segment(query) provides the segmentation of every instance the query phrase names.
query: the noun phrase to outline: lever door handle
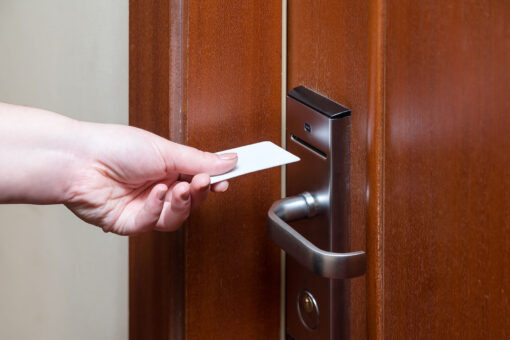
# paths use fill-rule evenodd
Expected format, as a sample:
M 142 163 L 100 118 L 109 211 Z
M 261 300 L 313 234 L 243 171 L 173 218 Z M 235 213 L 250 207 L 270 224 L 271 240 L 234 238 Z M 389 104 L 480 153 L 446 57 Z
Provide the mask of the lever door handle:
M 321 208 L 317 199 L 307 191 L 299 195 L 287 198 L 277 201 L 272 205 L 268 212 L 268 226 L 269 234 L 272 239 L 278 246 L 302 265 L 316 274 L 323 277 L 338 279 L 344 279 L 364 275 L 366 268 L 366 253 L 362 251 L 345 253 L 336 253 L 323 250 L 313 244 L 294 229 L 287 222 L 313 217 L 320 212 Z

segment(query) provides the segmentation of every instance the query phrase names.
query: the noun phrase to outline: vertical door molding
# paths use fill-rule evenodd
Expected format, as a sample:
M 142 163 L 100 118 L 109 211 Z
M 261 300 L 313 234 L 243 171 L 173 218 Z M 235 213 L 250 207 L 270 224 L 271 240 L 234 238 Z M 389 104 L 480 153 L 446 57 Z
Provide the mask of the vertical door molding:
M 183 31 L 182 22 L 183 0 L 160 1 L 140 0 L 129 0 L 129 110 L 130 124 L 150 131 L 177 142 L 185 142 L 186 138 L 182 104 L 183 79 L 182 48 Z M 129 239 L 129 339 L 184 339 L 184 233 L 182 228 L 172 233 L 149 232 Z
M 368 120 L 368 139 L 367 176 L 368 186 L 367 190 L 368 206 L 367 231 L 367 299 L 368 339 L 383 339 L 383 266 L 384 238 L 383 234 L 384 212 L 383 208 L 384 198 L 384 151 L 385 87 L 386 29 L 386 0 L 370 0 L 369 21 L 370 41 L 369 45 Z

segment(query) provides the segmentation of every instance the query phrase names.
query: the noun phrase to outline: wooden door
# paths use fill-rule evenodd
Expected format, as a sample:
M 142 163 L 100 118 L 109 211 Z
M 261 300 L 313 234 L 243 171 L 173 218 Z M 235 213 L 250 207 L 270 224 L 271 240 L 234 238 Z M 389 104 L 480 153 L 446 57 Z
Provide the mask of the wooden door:
M 351 109 L 351 250 L 367 250 L 367 275 L 351 280 L 349 299 L 351 339 L 374 338 L 454 338 L 497 339 L 510 338 L 510 143 L 506 133 L 510 128 L 510 101 L 506 98 L 510 66 L 510 2 L 494 0 L 472 1 L 288 0 L 282 28 L 282 3 L 275 1 L 164 1 L 130 0 L 130 122 L 180 142 L 211 151 L 215 151 L 262 140 L 281 140 L 281 94 L 296 86 L 305 85 Z M 278 339 L 280 325 L 279 313 L 280 261 L 278 250 L 267 237 L 265 214 L 271 203 L 280 196 L 280 171 L 274 170 L 235 179 L 228 194 L 211 198 L 180 231 L 171 234 L 153 233 L 130 239 L 130 339 Z M 282 55 L 286 55 L 286 78 L 281 78 Z M 286 48 L 281 48 L 282 34 L 288 38 Z

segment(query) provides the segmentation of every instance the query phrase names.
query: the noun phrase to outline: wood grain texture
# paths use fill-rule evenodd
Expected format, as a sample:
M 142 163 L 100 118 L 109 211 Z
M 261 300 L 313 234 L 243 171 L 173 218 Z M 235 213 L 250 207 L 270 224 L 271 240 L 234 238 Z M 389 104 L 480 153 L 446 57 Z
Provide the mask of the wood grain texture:
M 510 199 L 510 139 L 508 135 L 510 124 L 509 78 L 510 58 L 510 1 L 434 1 L 388 1 L 387 20 L 386 100 L 384 171 L 384 336 L 392 338 L 455 339 L 510 339 Z
M 351 250 L 366 250 L 365 227 L 367 223 L 367 191 L 366 167 L 367 161 L 368 61 L 369 31 L 368 27 L 369 7 L 366 1 L 303 1 L 289 1 L 288 14 L 288 90 L 302 84 L 352 109 L 351 154 L 351 219 L 350 242 Z M 350 327 L 352 339 L 366 338 L 366 284 L 365 277 L 351 279 L 350 305 L 351 313 Z
M 175 89 L 180 87 L 180 79 L 179 51 L 180 37 L 179 28 L 180 16 L 178 1 L 164 1 L 130 0 L 129 35 L 129 116 L 130 124 L 148 130 L 166 138 L 171 138 L 175 141 L 181 141 L 180 92 Z M 183 234 L 182 230 L 174 233 L 166 233 L 153 232 L 130 238 L 129 247 L 129 339 L 182 339 L 184 328 L 183 313 L 178 312 L 184 308 L 183 292 L 184 272 L 183 264 L 184 258 Z
M 281 78 L 281 5 L 279 1 L 236 1 L 212 0 L 208 1 L 188 1 L 185 11 L 187 19 L 185 60 L 185 108 L 188 144 L 209 151 L 216 151 L 265 140 L 280 144 L 281 136 L 280 90 Z M 268 237 L 266 215 L 270 205 L 280 197 L 280 169 L 272 169 L 231 180 L 231 187 L 227 193 L 211 195 L 203 207 L 193 213 L 186 228 L 186 339 L 277 339 L 279 332 L 279 291 L 280 287 L 279 250 Z

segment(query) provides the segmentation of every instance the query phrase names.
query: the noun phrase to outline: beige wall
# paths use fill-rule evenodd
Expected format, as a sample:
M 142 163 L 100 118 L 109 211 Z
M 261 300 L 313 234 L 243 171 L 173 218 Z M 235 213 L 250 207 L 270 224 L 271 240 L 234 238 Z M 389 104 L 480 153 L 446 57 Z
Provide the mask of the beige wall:
M 127 238 L 106 234 L 99 229 L 81 222 L 62 206 L 40 206 L 0 205 L 0 339 L 126 339 L 128 316 L 128 255 Z M 101 122 L 128 123 L 128 0 L 0 0 L 0 101 L 39 107 L 55 111 L 79 119 Z

